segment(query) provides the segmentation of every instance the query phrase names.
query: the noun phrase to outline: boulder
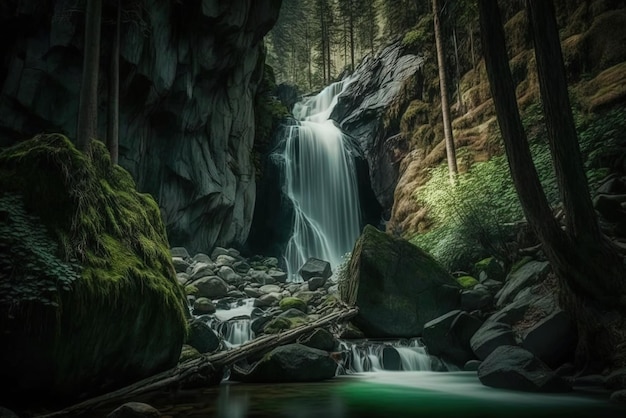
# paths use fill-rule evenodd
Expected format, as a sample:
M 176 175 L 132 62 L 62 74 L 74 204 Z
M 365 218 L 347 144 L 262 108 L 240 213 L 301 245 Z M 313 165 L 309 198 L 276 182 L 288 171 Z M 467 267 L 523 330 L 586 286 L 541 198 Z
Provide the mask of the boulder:
M 227 284 L 220 278 L 216 276 L 211 276 L 207 277 L 203 277 L 191 283 L 198 289 L 198 297 L 206 297 L 211 299 L 223 297 L 227 295 L 229 289 Z
M 210 264 L 213 264 L 213 262 L 211 258 L 206 254 L 202 253 L 196 253 L 192 259 L 192 262 L 198 262 Z
M 185 259 L 178 257 L 173 257 L 172 259 L 172 263 L 177 273 L 185 273 L 190 266 L 190 265 Z
M 244 371 L 234 366 L 231 376 L 231 380 L 255 383 L 273 383 L 306 382 L 318 381 L 333 378 L 337 368 L 337 363 L 330 357 L 328 352 L 295 343 L 282 346 L 273 350 L 250 368 Z
M 455 309 L 460 307 L 460 287 L 452 276 L 436 261 L 429 255 L 409 242 L 377 230 L 368 224 L 356 244 L 348 266 L 347 277 L 340 286 L 341 298 L 348 304 L 358 306 L 359 312 L 354 321 L 355 325 L 362 330 L 367 337 L 413 337 L 421 335 L 425 323 Z
M 299 273 L 305 282 L 306 281 L 313 277 L 321 277 L 325 279 L 329 278 L 332 274 L 330 263 L 316 258 L 309 258 L 301 268 L 300 267 Z
M 546 278 L 551 268 L 547 261 L 538 261 L 532 260 L 527 262 L 508 275 L 502 288 L 495 297 L 497 307 L 501 307 L 513 301 L 519 292 L 524 289 L 530 287 Z
M 275 282 L 276 280 L 265 271 L 258 270 L 254 269 L 253 269 L 248 272 L 248 273 L 252 281 L 263 285 L 276 283 Z
M 280 301 L 279 306 L 283 311 L 294 308 L 299 310 L 305 313 L 307 312 L 307 304 L 301 299 L 294 297 L 285 297 Z
M 577 339 L 577 330 L 569 315 L 561 310 L 559 310 L 542 319 L 524 333 L 521 346 L 531 352 L 549 366 L 555 368 L 569 361 L 573 360 Z
M 621 390 L 613 392 L 610 397 L 610 402 L 615 404 L 626 405 L 626 388 L 625 390 Z
M 335 351 L 339 344 L 335 338 L 332 333 L 324 328 L 317 328 L 312 332 L 300 337 L 297 342 L 301 344 L 305 345 L 309 347 L 330 352 Z
M 424 343 L 428 349 L 429 354 L 442 357 L 460 366 L 475 358 L 470 345 L 470 340 L 473 335 L 482 325 L 481 321 L 471 316 L 466 312 L 455 310 L 434 319 L 425 324 L 422 336 Z
M 186 260 L 190 259 L 190 255 L 185 247 L 174 247 L 170 249 L 170 253 L 173 259 L 174 258 L 180 258 L 184 260 Z
M 515 336 L 510 325 L 502 323 L 486 321 L 470 339 L 470 344 L 473 351 L 478 358 L 482 360 L 486 359 L 494 350 L 500 346 L 516 345 L 517 344 Z
M 463 368 L 464 371 L 477 371 L 482 361 L 474 359 L 466 362 Z
M 520 347 L 503 345 L 497 348 L 482 362 L 477 371 L 479 380 L 487 386 L 512 390 L 539 392 L 566 392 L 571 390 L 570 386 L 561 378 L 556 375 L 553 371 L 530 352 Z
M 161 417 L 161 413 L 155 408 L 148 404 L 136 402 L 129 402 L 122 405 L 107 415 L 107 418 L 156 418 Z
M 187 344 L 193 347 L 201 353 L 209 353 L 215 351 L 219 348 L 221 343 L 220 339 L 213 329 L 212 329 L 204 322 L 199 320 L 195 320 L 190 323 L 189 332 L 187 339 Z
M 194 315 L 198 315 L 209 314 L 215 313 L 216 307 L 211 300 L 205 297 L 200 297 L 194 300 L 193 309 Z
M 284 283 L 287 281 L 288 275 L 286 272 L 274 269 L 270 269 L 267 273 L 274 281 L 280 283 Z
M 275 292 L 265 294 L 254 300 L 254 307 L 267 307 L 275 305 L 282 299 L 282 294 Z
M 4 384 L 0 396 L 0 404 L 25 398 L 29 407 L 50 402 L 57 405 L 72 403 L 79 395 L 85 397 L 117 388 L 173 367 L 177 363 L 186 332 L 188 311 L 185 292 L 177 280 L 159 207 L 150 195 L 138 192 L 129 173 L 111 162 L 108 150 L 101 142 L 92 141 L 90 157 L 78 151 L 67 137 L 59 134 L 49 134 L 22 141 L 15 146 L 0 149 L 0 332 L 0 368 Z
M 218 269 L 217 275 L 229 284 L 237 285 L 243 283 L 243 278 L 233 270 L 233 268 L 229 266 L 223 266 Z
M 323 287 L 327 280 L 322 277 L 317 277 L 317 276 L 309 279 L 307 283 L 308 284 L 308 288 L 310 291 L 314 291 L 322 287 Z
M 212 276 L 216 275 L 214 271 L 216 267 L 212 262 L 196 262 L 195 264 L 191 265 L 187 272 L 189 275 L 191 280 L 197 280 L 203 277 Z
M 485 286 L 478 284 L 472 289 L 461 291 L 461 305 L 462 309 L 469 312 L 477 310 L 486 310 L 492 306 L 494 296 Z
M 267 294 L 272 293 L 280 293 L 281 291 L 281 287 L 277 285 L 269 284 L 271 285 L 264 285 L 259 288 L 260 291 Z

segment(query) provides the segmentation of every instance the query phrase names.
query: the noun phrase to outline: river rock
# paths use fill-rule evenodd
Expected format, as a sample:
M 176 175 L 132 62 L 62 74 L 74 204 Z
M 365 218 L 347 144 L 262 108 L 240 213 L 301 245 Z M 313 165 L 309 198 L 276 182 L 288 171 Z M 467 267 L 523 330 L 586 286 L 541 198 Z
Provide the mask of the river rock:
M 284 283 L 287 281 L 288 275 L 286 272 L 275 269 L 270 269 L 267 273 L 272 279 L 279 283 Z
M 186 248 L 182 247 L 172 247 L 174 248 L 170 248 L 170 253 L 173 259 L 174 258 L 180 258 L 184 260 L 188 260 L 190 258 L 190 254 L 188 252 Z
M 200 320 L 195 320 L 190 323 L 189 330 L 189 334 L 187 340 L 187 344 L 193 347 L 201 353 L 209 353 L 218 349 L 221 342 L 215 331 L 204 322 Z
M 559 310 L 542 319 L 525 332 L 523 336 L 522 347 L 528 350 L 552 368 L 556 368 L 568 361 L 573 361 L 577 338 L 577 330 L 569 315 L 561 310 Z
M 122 405 L 107 415 L 107 418 L 156 418 L 161 417 L 161 413 L 155 408 L 148 404 L 136 402 L 129 402 Z
M 424 326 L 422 337 L 425 345 L 427 346 L 429 354 L 440 356 L 460 366 L 475 358 L 474 354 L 470 345 L 470 340 L 473 335 L 482 325 L 481 321 L 471 316 L 466 312 L 455 310 L 441 316 L 426 323 Z
M 337 340 L 330 331 L 324 328 L 317 328 L 312 332 L 303 336 L 299 337 L 297 342 L 306 346 L 330 352 L 335 351 L 339 344 Z
M 250 271 L 251 267 L 246 261 L 238 261 L 233 264 L 233 267 L 234 271 L 240 274 L 246 274 Z
M 249 297 L 253 298 L 257 298 L 263 295 L 264 294 L 259 288 L 249 287 L 251 286 L 246 286 L 244 289 L 244 293 Z
M 193 305 L 193 309 L 194 315 L 198 315 L 209 314 L 215 313 L 216 307 L 211 300 L 205 297 L 199 297 L 194 301 Z
M 495 298 L 497 307 L 501 307 L 511 302 L 520 291 L 533 285 L 545 279 L 551 268 L 548 262 L 531 260 L 527 262 L 513 272 L 509 273 L 505 281 L 505 284 L 501 290 L 496 294 Z
M 223 254 L 218 256 L 215 259 L 215 265 L 218 267 L 224 266 L 228 266 L 232 267 L 237 260 L 233 257 L 227 254 Z
M 177 273 L 185 273 L 190 266 L 190 265 L 185 259 L 178 257 L 173 257 L 172 259 L 172 263 Z
M 213 264 L 213 260 L 206 254 L 202 253 L 196 253 L 192 259 L 192 262 L 200 262 L 209 264 Z
M 282 291 L 280 286 L 271 284 L 266 285 L 262 286 L 261 286 L 259 290 L 264 293 L 268 294 L 269 293 L 279 293 Z
M 547 366 L 531 353 L 521 347 L 504 345 L 497 348 L 482 362 L 478 369 L 478 378 L 484 385 L 499 388 L 514 390 L 538 392 L 566 392 L 571 390 L 570 386 Z
M 309 279 L 307 283 L 308 285 L 308 289 L 312 291 L 314 291 L 322 287 L 323 287 L 327 280 L 322 277 L 317 277 L 317 276 Z
M 321 277 L 325 279 L 329 278 L 332 274 L 330 263 L 326 261 L 315 258 L 309 258 L 304 265 L 300 268 L 299 273 L 305 282 L 306 281 L 313 277 Z
M 265 271 L 258 270 L 254 269 L 253 269 L 248 272 L 248 273 L 252 281 L 265 285 L 267 285 L 275 283 L 275 279 L 271 276 Z
M 492 306 L 494 296 L 485 286 L 478 284 L 472 289 L 461 291 L 461 305 L 462 309 L 469 312 L 477 310 L 486 310 Z
M 307 304 L 303 300 L 296 297 L 285 297 L 279 302 L 279 307 L 284 311 L 294 308 L 306 313 L 307 311 Z
M 508 346 L 517 344 L 515 336 L 510 325 L 502 323 L 487 321 L 475 332 L 470 341 L 471 348 L 478 358 L 482 360 L 486 359 L 494 350 L 500 346 Z
M 254 307 L 269 307 L 277 304 L 282 298 L 282 294 L 275 292 L 265 294 L 254 300 Z
M 368 337 L 413 337 L 421 335 L 425 323 L 460 307 L 460 288 L 456 281 L 441 265 L 425 252 L 407 241 L 382 232 L 367 224 L 356 244 L 350 260 L 346 279 L 340 287 L 342 299 L 349 304 L 356 304 L 360 311 L 353 321 L 364 333 Z
M 243 278 L 233 270 L 233 268 L 229 266 L 223 266 L 218 269 L 217 275 L 229 284 L 237 285 L 243 283 Z
M 214 276 L 215 274 L 214 270 L 216 266 L 212 262 L 208 263 L 198 262 L 193 265 L 189 267 L 192 269 L 187 271 L 190 276 L 191 280 L 196 280 L 205 277 L 210 276 Z
M 227 295 L 228 291 L 228 285 L 220 278 L 216 276 L 211 276 L 207 277 L 203 277 L 191 283 L 198 289 L 198 297 L 206 297 L 210 299 L 223 297 Z
M 320 381 L 334 377 L 338 364 L 330 357 L 328 352 L 309 347 L 298 343 L 281 346 L 273 350 L 248 370 L 243 371 L 235 367 L 231 375 L 231 380 L 255 383 L 276 383 Z

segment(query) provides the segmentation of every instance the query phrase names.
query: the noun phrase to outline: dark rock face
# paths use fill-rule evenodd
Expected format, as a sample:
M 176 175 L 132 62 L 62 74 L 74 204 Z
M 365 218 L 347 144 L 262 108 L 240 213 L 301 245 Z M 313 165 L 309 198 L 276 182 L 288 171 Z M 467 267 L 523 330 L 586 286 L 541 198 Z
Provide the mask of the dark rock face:
M 501 346 L 509 346 L 517 344 L 515 337 L 510 325 L 497 322 L 487 322 L 475 332 L 470 341 L 471 348 L 479 359 L 484 360 L 495 350 Z
M 399 162 L 405 151 L 401 139 L 397 135 L 399 131 L 399 121 L 401 113 L 396 109 L 403 109 L 408 105 L 407 92 L 411 83 L 421 71 L 423 58 L 412 54 L 403 55 L 400 43 L 396 42 L 386 48 L 377 55 L 366 58 L 354 72 L 355 80 L 338 99 L 338 103 L 330 117 L 339 123 L 343 131 L 356 139 L 368 162 L 371 187 L 384 211 L 388 211 L 392 208 L 394 191 L 398 178 Z
M 193 2 L 173 2 L 165 0 L 147 0 L 139 22 L 124 22 L 122 29 L 121 53 L 120 136 L 120 164 L 131 172 L 140 190 L 151 193 L 159 202 L 171 245 L 184 245 L 192 251 L 207 250 L 215 245 L 242 244 L 249 233 L 256 192 L 251 152 L 254 136 L 254 116 L 253 101 L 263 70 L 262 38 L 278 17 L 281 0 L 244 0 L 234 5 L 228 0 Z M 0 145 L 6 145 L 42 131 L 61 131 L 74 138 L 75 133 L 82 64 L 84 14 L 72 12 L 73 1 L 52 2 L 32 0 L 4 5 L 0 15 L 3 43 L 0 51 L 5 60 L 0 66 L 0 84 L 4 86 L 0 100 Z M 100 136 L 104 137 L 105 128 L 107 72 L 112 25 L 103 24 L 101 68 Z M 103 12 L 105 21 L 113 11 L 105 7 Z
M 492 352 L 478 368 L 478 377 L 483 385 L 494 387 L 514 390 L 538 392 L 567 392 L 571 389 L 564 380 L 557 376 L 551 369 L 529 352 L 517 346 L 501 346 Z
M 320 277 L 324 279 L 328 279 L 332 274 L 330 263 L 326 261 L 314 258 L 309 258 L 306 262 L 301 268 L 299 272 L 304 281 L 308 281 L 310 279 L 314 277 Z
M 360 313 L 355 317 L 354 324 L 362 330 L 366 337 L 411 337 L 420 336 L 425 323 L 459 307 L 460 303 L 459 286 L 451 275 L 430 256 L 406 240 L 395 238 L 368 225 L 357 242 L 350 261 L 346 279 L 340 283 L 341 298 L 348 303 L 357 305 Z

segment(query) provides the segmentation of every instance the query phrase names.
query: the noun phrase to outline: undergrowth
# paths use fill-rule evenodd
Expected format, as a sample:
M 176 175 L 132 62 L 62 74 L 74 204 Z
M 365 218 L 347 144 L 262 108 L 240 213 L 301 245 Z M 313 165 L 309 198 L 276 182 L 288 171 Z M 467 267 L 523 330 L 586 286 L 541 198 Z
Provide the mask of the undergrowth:
M 445 163 L 430 170 L 430 180 L 415 192 L 415 197 L 421 206 L 427 208 L 432 227 L 428 232 L 414 236 L 411 241 L 431 254 L 451 271 L 469 270 L 472 262 L 486 256 L 494 256 L 508 265 L 514 261 L 514 255 L 510 244 L 514 238 L 514 223 L 523 219 L 523 213 L 510 174 L 506 157 L 502 154 L 487 161 L 473 164 L 468 171 L 459 175 L 457 187 L 451 186 Z M 626 108 L 622 107 L 592 118 L 576 112 L 575 119 L 579 135 L 579 140 L 590 187 L 594 191 L 609 171 L 623 165 L 626 148 Z M 549 203 L 553 207 L 559 204 L 559 194 L 543 125 L 540 105 L 532 105 L 527 108 L 523 119 L 535 165 Z

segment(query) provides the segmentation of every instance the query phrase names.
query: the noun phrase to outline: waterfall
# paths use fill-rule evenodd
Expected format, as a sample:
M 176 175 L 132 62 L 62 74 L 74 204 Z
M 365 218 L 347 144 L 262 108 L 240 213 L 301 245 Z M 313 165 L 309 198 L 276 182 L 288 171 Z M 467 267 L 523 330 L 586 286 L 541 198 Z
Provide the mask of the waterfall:
M 296 273 L 309 257 L 313 257 L 328 261 L 334 270 L 341 262 L 342 256 L 351 250 L 360 232 L 360 208 L 354 156 L 346 149 L 345 136 L 329 117 L 337 101 L 338 96 L 351 81 L 347 80 L 331 84 L 316 96 L 308 98 L 294 106 L 294 116 L 298 119 L 298 123 L 288 129 L 283 157 L 285 173 L 285 190 L 294 207 L 293 233 L 287 244 L 285 258 L 290 281 L 300 281 Z
M 412 340 L 407 343 L 406 340 L 392 341 L 340 341 L 340 350 L 347 354 L 344 360 L 344 373 L 359 373 L 385 370 L 406 371 L 427 371 L 432 370 L 432 360 L 422 343 L 418 340 Z

